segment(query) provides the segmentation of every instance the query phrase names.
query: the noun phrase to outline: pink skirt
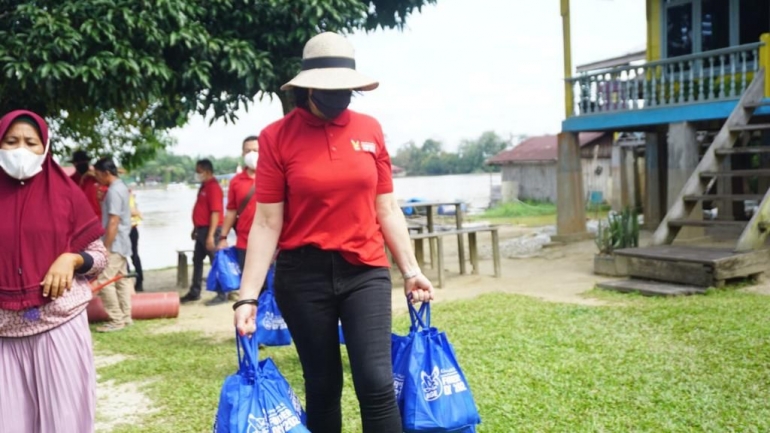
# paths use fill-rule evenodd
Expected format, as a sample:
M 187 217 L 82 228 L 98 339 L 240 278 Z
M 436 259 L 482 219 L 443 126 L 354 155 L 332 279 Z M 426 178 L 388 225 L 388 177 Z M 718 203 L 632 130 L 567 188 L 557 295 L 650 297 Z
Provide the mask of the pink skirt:
M 23 338 L 0 338 L 0 432 L 17 433 L 35 433 L 64 432 L 93 433 L 95 413 L 95 371 L 92 348 L 92 342 L 86 312 L 84 311 L 71 320 L 47 332 Z

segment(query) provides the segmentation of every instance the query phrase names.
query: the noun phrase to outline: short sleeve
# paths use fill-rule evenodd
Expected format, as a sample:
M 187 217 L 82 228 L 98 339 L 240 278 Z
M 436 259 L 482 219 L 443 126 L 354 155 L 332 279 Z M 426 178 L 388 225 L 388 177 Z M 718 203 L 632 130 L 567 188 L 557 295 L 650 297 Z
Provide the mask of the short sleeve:
M 376 139 L 377 149 L 376 162 L 378 178 L 376 195 L 392 193 L 393 191 L 392 170 L 391 161 L 385 143 L 384 136 L 380 127 L 377 123 Z
M 211 212 L 218 212 L 221 214 L 223 211 L 223 192 L 221 188 L 218 183 L 212 183 L 211 190 L 207 195 L 209 202 L 209 208 Z
M 117 187 L 108 188 L 105 198 L 105 208 L 108 215 L 115 216 L 123 216 L 124 210 L 120 192 Z
M 237 210 L 236 204 L 235 187 L 234 182 L 231 181 L 230 186 L 228 190 L 227 206 L 226 207 L 227 210 Z
M 279 203 L 285 201 L 285 185 L 286 181 L 284 168 L 274 139 L 270 133 L 263 131 L 260 135 L 260 155 L 257 167 L 255 180 L 256 184 L 255 196 L 258 203 Z

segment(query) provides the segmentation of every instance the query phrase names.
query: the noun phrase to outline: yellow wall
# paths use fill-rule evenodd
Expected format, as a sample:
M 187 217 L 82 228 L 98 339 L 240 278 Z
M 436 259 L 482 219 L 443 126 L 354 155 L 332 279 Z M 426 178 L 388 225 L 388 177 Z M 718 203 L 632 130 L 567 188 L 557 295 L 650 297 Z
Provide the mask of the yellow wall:
M 647 22 L 647 61 L 653 61 L 661 59 L 661 6 L 662 0 L 646 0 Z

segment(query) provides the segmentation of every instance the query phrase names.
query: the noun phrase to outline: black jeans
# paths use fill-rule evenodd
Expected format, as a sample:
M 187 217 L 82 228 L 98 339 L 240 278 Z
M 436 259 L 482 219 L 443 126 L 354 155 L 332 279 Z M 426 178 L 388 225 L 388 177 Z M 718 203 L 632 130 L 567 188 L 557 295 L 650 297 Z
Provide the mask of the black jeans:
M 135 285 L 135 291 L 143 291 L 143 272 L 142 267 L 141 260 L 138 253 L 138 244 L 139 236 L 137 226 L 132 226 L 130 233 L 130 239 L 132 247 L 132 253 L 131 260 L 134 270 L 136 274 Z
M 190 291 L 190 295 L 199 296 L 201 292 L 203 273 L 203 262 L 208 256 L 210 263 L 213 263 L 214 253 L 207 250 L 206 246 L 206 242 L 208 235 L 209 227 L 197 227 L 195 230 L 195 238 L 196 236 L 193 258 L 193 276 Z M 217 227 L 215 234 L 215 242 L 219 238 L 221 229 Z
M 392 321 L 390 272 L 387 268 L 352 265 L 335 252 L 323 251 L 313 247 L 303 247 L 295 250 L 281 251 L 277 259 L 275 284 L 276 300 L 291 333 L 303 368 L 305 383 L 308 429 L 314 433 L 340 433 L 342 424 L 341 401 L 343 377 L 337 320 L 341 320 L 352 372 L 354 385 L 360 406 L 364 433 L 397 433 L 402 431 L 400 414 L 396 403 L 393 384 L 391 353 L 391 337 Z

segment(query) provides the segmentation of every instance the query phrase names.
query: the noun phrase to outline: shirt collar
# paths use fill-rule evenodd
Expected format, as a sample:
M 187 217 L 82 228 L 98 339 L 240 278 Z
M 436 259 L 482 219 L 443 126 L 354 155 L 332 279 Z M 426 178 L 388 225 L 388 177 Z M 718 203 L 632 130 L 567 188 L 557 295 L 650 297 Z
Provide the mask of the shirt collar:
M 316 116 L 306 109 L 297 107 L 295 110 L 300 118 L 306 123 L 312 126 L 321 127 L 330 124 L 337 126 L 346 126 L 350 121 L 350 110 L 348 109 L 342 112 L 337 118 L 330 120 L 325 120 Z

